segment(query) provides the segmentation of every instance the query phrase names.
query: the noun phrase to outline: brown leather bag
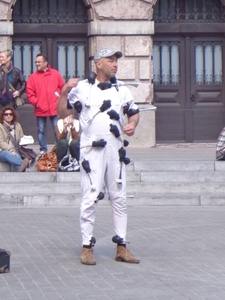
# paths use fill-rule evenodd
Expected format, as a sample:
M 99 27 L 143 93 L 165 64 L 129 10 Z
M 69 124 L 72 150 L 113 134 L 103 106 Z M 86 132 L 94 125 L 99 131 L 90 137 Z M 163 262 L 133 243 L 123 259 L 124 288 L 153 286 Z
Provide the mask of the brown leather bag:
M 58 165 L 56 153 L 52 151 L 48 152 L 46 152 L 38 158 L 38 160 L 36 166 L 36 170 L 42 172 L 56 172 L 58 169 Z
M 34 151 L 33 149 L 24 147 L 23 146 L 19 146 L 18 150 L 20 154 L 22 159 L 28 158 L 31 162 L 31 163 L 35 162 L 36 157 L 37 155 Z

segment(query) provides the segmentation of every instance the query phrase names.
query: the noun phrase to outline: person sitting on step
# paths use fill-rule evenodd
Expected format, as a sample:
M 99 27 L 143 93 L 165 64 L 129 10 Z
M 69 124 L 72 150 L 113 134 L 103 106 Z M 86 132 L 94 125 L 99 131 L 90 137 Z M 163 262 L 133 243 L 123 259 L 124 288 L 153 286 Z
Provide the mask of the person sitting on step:
M 20 140 L 24 135 L 23 130 L 20 124 L 17 120 L 18 120 L 18 115 L 15 109 L 10 106 L 4 106 L 0 112 L 0 162 L 12 164 L 18 172 L 25 172 L 30 163 L 26 157 L 23 161 L 18 151 L 18 148 Z
M 224 127 L 219 136 L 218 139 L 216 146 L 216 160 L 225 160 L 225 127 Z
M 58 163 L 60 163 L 63 159 L 68 153 L 69 152 L 72 158 L 75 158 L 77 162 L 77 166 L 76 171 L 80 170 L 79 169 L 80 144 L 79 139 L 80 141 L 79 128 L 79 121 L 75 119 L 74 120 L 74 115 L 72 111 L 71 110 L 71 114 L 64 119 L 59 119 L 57 122 L 56 129 L 55 129 L 57 137 L 59 141 L 55 148 L 55 152 L 57 156 Z

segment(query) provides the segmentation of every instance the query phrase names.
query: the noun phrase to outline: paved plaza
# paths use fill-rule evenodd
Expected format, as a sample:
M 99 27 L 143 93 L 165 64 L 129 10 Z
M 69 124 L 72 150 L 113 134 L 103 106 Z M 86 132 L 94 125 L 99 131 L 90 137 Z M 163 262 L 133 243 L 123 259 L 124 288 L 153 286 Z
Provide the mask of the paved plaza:
M 97 242 L 94 249 L 97 265 L 93 266 L 88 266 L 80 264 L 81 242 L 79 226 L 79 207 L 25 207 L 21 208 L 9 207 L 0 208 L 0 248 L 8 248 L 11 252 L 11 271 L 7 274 L 0 274 L 0 300 L 15 300 L 42 299 L 57 300 L 61 299 L 70 300 L 105 300 L 109 299 L 152 300 L 178 300 L 225 299 L 225 206 L 202 207 L 182 206 L 128 206 L 128 233 L 127 240 L 131 242 L 128 246 L 132 253 L 141 259 L 141 263 L 137 265 L 127 264 L 115 261 L 115 245 L 110 241 L 114 234 L 112 224 L 111 209 L 107 200 L 105 202 L 98 207 L 95 230 L 95 235 Z

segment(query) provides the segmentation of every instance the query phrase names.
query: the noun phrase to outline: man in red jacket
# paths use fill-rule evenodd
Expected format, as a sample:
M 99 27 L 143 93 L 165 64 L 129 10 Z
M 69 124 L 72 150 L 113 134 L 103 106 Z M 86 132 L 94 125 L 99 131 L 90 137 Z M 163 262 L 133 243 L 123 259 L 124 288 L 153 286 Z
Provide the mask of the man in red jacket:
M 49 117 L 53 128 L 55 133 L 55 127 L 57 123 L 57 107 L 58 97 L 55 95 L 61 93 L 61 90 L 65 83 L 60 73 L 56 70 L 50 67 L 47 56 L 41 53 L 36 56 L 35 64 L 36 64 L 37 71 L 32 74 L 28 79 L 27 84 L 27 88 L 26 92 L 29 103 L 34 106 L 34 113 L 37 119 L 38 135 L 38 139 L 40 147 L 40 155 L 47 151 L 46 132 L 46 126 L 47 118 Z M 56 133 L 55 135 L 56 140 L 57 142 Z

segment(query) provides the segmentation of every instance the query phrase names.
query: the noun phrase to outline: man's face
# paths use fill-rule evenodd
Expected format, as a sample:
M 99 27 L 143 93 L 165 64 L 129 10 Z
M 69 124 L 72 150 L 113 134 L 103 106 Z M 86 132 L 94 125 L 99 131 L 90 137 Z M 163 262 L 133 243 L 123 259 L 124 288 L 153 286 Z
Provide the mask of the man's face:
M 97 70 L 99 70 L 102 74 L 108 80 L 113 77 L 114 77 L 117 72 L 118 66 L 118 59 L 114 54 L 113 56 L 105 58 L 101 58 L 96 64 Z
M 40 71 L 43 70 L 44 72 L 47 68 L 48 62 L 44 60 L 43 56 L 38 56 L 38 58 L 37 56 L 35 60 L 36 68 L 39 72 Z
M 3 52 L 0 52 L 0 64 L 3 65 L 7 65 L 10 61 L 11 60 L 11 56 L 5 56 L 7 55 Z

